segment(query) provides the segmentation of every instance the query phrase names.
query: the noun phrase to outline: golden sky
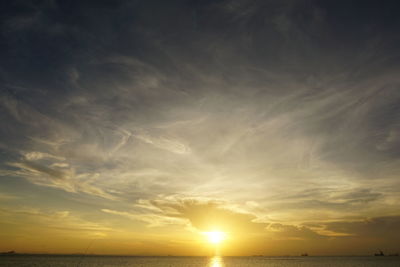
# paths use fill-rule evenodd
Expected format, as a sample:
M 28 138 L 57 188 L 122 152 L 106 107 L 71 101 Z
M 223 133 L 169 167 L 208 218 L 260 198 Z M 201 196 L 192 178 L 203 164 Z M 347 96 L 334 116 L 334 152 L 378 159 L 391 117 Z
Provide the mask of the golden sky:
M 141 255 L 212 255 L 217 251 L 223 255 L 299 255 L 306 252 L 312 255 L 338 255 L 371 254 L 379 249 L 397 253 L 400 237 L 400 90 L 398 25 L 399 19 L 394 7 L 366 2 L 358 6 L 335 1 L 260 1 L 238 0 L 212 1 L 121 1 L 105 3 L 81 3 L 67 4 L 60 1 L 17 2 L 8 4 L 3 8 L 0 74 L 0 252 L 118 254 Z M 221 243 L 214 244 L 206 232 L 221 231 Z

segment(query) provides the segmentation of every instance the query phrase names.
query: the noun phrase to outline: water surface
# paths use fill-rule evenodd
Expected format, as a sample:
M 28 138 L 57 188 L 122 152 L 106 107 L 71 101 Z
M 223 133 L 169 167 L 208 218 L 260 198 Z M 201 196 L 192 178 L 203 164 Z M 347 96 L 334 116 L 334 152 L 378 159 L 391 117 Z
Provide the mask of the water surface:
M 121 256 L 78 256 L 34 255 L 15 255 L 13 256 L 0 256 L 0 266 L 33 267 L 104 267 L 126 267 L 130 266 L 139 267 L 259 267 L 263 266 L 268 267 L 315 267 L 319 266 L 328 267 L 400 267 L 400 257 L 211 257 L 143 257 Z

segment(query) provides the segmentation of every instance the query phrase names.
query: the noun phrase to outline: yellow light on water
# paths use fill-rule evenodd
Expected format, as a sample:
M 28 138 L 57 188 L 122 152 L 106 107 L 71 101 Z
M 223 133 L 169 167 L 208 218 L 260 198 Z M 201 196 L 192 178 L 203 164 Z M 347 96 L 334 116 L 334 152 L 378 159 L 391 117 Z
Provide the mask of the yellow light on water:
M 224 267 L 224 264 L 222 258 L 218 256 L 215 256 L 211 258 L 209 265 L 209 267 Z

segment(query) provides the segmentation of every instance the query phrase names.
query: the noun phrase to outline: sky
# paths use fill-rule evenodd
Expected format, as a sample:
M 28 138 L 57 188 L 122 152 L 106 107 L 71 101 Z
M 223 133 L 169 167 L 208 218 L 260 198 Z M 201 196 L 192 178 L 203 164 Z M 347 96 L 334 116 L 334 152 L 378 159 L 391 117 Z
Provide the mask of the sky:
M 184 1 L 173 0 L 59 1 L 54 0 L 22 1 L 1 1 L 0 53 L 0 251 L 13 250 L 26 253 L 68 253 L 154 255 L 209 255 L 216 248 L 203 236 L 206 231 L 223 231 L 227 237 L 218 247 L 223 255 L 299 255 L 306 252 L 312 255 L 371 255 L 379 249 L 389 253 L 399 252 L 400 234 L 400 22 L 398 1 L 287 1 L 250 0 Z

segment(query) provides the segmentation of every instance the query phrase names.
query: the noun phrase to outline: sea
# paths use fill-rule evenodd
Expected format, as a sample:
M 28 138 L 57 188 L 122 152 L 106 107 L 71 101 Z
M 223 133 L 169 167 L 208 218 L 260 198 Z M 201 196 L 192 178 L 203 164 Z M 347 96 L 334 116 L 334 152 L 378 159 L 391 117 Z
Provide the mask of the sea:
M 157 257 L 148 256 L 144 257 L 140 256 L 84 256 L 74 255 L 70 256 L 60 255 L 2 255 L 0 258 L 0 266 L 31 267 L 126 267 L 130 266 L 139 267 L 259 267 L 263 266 L 268 267 L 400 267 L 400 257 L 393 256 L 393 257 L 386 256 L 380 257 L 369 256 L 361 257 L 357 256 L 349 257 L 318 257 L 314 256 L 302 257 L 265 257 L 261 256 L 245 257 L 221 257 L 217 256 L 211 257 L 177 257 L 173 256 Z

